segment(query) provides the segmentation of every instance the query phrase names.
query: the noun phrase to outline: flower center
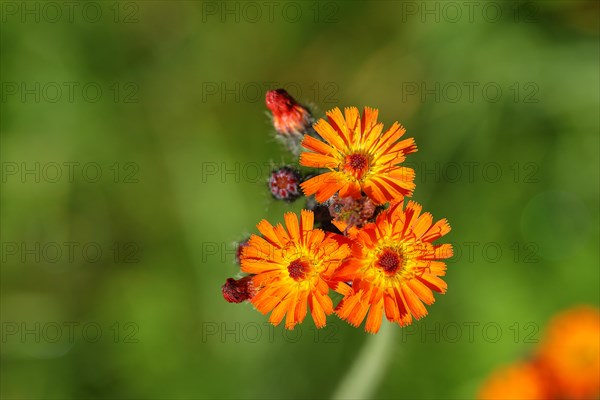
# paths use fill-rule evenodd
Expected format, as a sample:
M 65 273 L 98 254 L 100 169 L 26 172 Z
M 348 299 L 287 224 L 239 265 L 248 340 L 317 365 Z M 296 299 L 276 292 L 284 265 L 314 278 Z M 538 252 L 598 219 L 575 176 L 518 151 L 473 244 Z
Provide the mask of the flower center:
M 294 182 L 289 176 L 285 175 L 281 175 L 275 178 L 275 186 L 279 189 L 287 189 L 289 185 L 294 183 Z
M 345 156 L 345 164 L 344 169 L 358 179 L 361 179 L 363 175 L 367 172 L 369 164 L 368 159 L 365 155 L 357 153 Z
M 390 275 L 395 273 L 399 270 L 403 263 L 403 259 L 401 255 L 395 251 L 389 250 L 391 249 L 387 249 L 378 257 L 377 265 L 383 270 Z
M 273 171 L 269 179 L 269 185 L 272 195 L 279 200 L 293 201 L 299 196 L 299 185 L 300 177 L 298 172 L 288 167 L 284 167 L 277 170 Z
M 289 264 L 287 268 L 289 273 L 290 277 L 297 281 L 304 279 L 309 269 L 308 265 L 300 259 L 296 259 Z

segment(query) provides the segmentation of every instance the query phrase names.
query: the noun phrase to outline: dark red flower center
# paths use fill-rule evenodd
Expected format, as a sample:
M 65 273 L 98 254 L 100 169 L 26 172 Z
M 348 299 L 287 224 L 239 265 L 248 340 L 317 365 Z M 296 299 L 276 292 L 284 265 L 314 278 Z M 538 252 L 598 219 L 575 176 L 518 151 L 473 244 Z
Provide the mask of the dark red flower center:
M 377 265 L 387 273 L 392 274 L 396 273 L 402 265 L 403 260 L 401 256 L 397 252 L 390 250 L 385 250 L 379 257 L 378 262 L 377 260 Z
M 295 183 L 295 179 L 287 175 L 280 175 L 275 178 L 275 186 L 279 189 L 287 189 L 289 185 L 293 184 Z
M 300 259 L 297 259 L 293 261 L 288 265 L 288 270 L 290 277 L 297 281 L 303 279 L 305 276 L 306 272 L 308 272 L 308 267 L 306 263 L 301 261 Z
M 346 171 L 353 175 L 358 179 L 359 179 L 365 174 L 367 170 L 369 165 L 368 158 L 362 154 L 357 153 L 346 156 L 345 161 L 345 167 Z

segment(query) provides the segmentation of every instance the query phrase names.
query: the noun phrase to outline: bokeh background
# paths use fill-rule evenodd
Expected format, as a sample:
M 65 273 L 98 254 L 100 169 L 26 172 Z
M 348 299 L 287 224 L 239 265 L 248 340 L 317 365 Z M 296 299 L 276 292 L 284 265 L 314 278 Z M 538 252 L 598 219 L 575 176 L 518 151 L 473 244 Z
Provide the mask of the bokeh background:
M 473 398 L 490 372 L 500 365 L 529 357 L 552 315 L 575 304 L 599 305 L 599 9 L 596 1 L 485 2 L 315 1 L 233 2 L 159 1 L 64 3 L 1 2 L 1 101 L 2 219 L 0 394 L 6 399 L 87 398 L 410 398 L 414 399 Z M 420 151 L 408 158 L 417 172 L 415 198 L 438 218 L 448 217 L 457 254 L 448 265 L 448 292 L 429 308 L 429 316 L 408 328 L 388 326 L 374 337 L 333 317 L 321 332 L 308 320 L 293 332 L 267 326 L 267 319 L 248 304 L 225 303 L 219 289 L 227 277 L 236 276 L 235 242 L 254 232 L 260 218 L 280 222 L 284 211 L 301 209 L 302 200 L 290 205 L 273 201 L 264 185 L 271 166 L 293 160 L 274 139 L 264 103 L 264 91 L 282 86 L 321 116 L 333 106 L 376 106 L 386 127 L 398 119 L 416 140 Z

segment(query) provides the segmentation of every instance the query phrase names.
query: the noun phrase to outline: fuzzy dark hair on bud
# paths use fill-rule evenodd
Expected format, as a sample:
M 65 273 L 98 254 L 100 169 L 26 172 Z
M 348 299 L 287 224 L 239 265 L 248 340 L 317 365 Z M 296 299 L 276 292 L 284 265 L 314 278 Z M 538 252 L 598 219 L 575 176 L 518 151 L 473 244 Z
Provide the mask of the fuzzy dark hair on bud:
M 288 202 L 292 202 L 299 198 L 302 194 L 300 188 L 300 184 L 302 180 L 300 172 L 289 166 L 284 166 L 271 172 L 268 183 L 271 194 L 276 199 Z
M 256 291 L 252 282 L 253 275 L 249 275 L 238 280 L 232 278 L 228 278 L 225 283 L 222 287 L 222 293 L 225 300 L 231 303 L 240 303 L 244 301 L 249 300 L 253 297 Z

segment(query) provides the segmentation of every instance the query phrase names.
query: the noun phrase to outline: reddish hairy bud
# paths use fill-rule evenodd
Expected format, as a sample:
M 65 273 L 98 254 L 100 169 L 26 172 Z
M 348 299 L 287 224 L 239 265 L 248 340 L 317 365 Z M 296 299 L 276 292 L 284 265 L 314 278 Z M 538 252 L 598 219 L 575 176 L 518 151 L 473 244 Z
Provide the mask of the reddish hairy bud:
M 273 116 L 273 124 L 278 133 L 284 135 L 303 134 L 310 126 L 312 122 L 312 118 L 308 109 L 301 105 L 283 89 L 278 89 L 266 92 L 266 104 Z
M 291 167 L 286 166 L 281 168 L 274 170 L 269 177 L 269 188 L 273 197 L 279 200 L 283 200 L 288 202 L 292 202 L 301 196 L 302 192 L 300 190 L 301 176 L 298 170 Z
M 272 115 L 272 121 L 278 136 L 294 154 L 298 155 L 301 148 L 300 144 L 303 138 L 304 134 L 313 134 L 312 125 L 314 121 L 310 112 L 307 108 L 300 104 L 283 89 L 277 89 L 275 90 L 267 91 L 265 102 Z
M 249 275 L 238 280 L 232 278 L 228 278 L 225 283 L 222 287 L 222 293 L 225 300 L 231 303 L 240 303 L 244 301 L 249 300 L 253 297 L 256 291 L 252 282 L 253 275 Z

